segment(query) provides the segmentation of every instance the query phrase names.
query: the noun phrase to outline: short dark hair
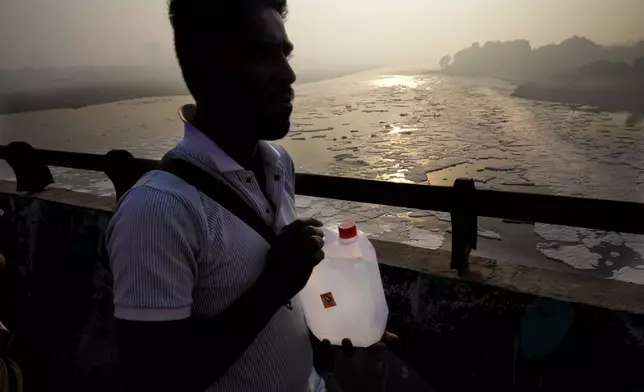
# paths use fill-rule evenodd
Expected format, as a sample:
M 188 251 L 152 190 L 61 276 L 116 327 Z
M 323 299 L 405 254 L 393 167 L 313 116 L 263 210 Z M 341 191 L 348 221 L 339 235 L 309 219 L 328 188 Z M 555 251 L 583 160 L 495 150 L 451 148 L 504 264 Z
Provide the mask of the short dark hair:
M 220 14 L 222 13 L 228 17 L 233 16 L 232 13 L 248 10 L 250 8 L 257 5 L 270 7 L 274 9 L 284 18 L 287 16 L 287 0 L 220 0 L 213 4 L 213 0 L 169 0 L 168 5 L 168 9 L 169 17 L 173 27 L 176 28 L 184 23 L 192 24 L 191 22 L 215 11 Z
M 196 43 L 207 34 L 216 31 L 221 31 L 240 23 L 249 10 L 258 6 L 266 6 L 272 8 L 279 13 L 282 18 L 286 18 L 288 11 L 286 0 L 168 0 L 168 12 L 170 21 L 173 28 L 175 52 L 186 84 L 191 93 L 195 98 L 199 94 L 197 90 L 197 84 L 198 75 L 194 75 L 196 65 L 194 61 L 197 54 Z M 216 14 L 225 16 L 221 20 L 213 21 L 211 16 Z

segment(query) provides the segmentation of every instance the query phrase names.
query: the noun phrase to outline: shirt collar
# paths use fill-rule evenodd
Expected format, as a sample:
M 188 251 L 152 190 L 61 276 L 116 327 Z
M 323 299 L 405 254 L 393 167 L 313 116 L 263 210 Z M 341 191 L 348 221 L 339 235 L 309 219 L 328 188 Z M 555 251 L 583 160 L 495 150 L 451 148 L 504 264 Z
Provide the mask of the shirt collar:
M 211 139 L 189 122 L 194 116 L 196 106 L 193 104 L 187 104 L 179 109 L 179 116 L 184 124 L 184 138 L 179 142 L 179 146 L 213 163 L 218 171 L 222 173 L 236 171 L 244 171 L 245 169 L 236 162 Z M 258 145 L 259 152 L 266 165 L 277 165 L 281 155 L 268 141 L 260 141 Z

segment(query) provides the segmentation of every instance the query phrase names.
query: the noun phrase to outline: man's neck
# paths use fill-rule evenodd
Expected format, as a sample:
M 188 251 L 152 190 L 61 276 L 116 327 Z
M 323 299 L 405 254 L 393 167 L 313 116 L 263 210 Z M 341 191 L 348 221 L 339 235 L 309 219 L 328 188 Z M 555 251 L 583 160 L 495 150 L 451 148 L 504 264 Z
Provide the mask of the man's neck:
M 199 111 L 199 106 L 192 121 L 194 126 L 216 143 L 223 151 L 231 157 L 234 161 L 247 170 L 252 170 L 256 160 L 258 141 L 245 140 L 241 141 L 232 137 L 227 137 L 224 132 L 241 134 L 244 132 L 239 129 L 239 124 L 227 124 L 219 119 L 226 118 L 225 113 L 220 116 L 212 114 L 216 112 L 203 110 Z M 218 117 L 218 121 L 213 119 Z

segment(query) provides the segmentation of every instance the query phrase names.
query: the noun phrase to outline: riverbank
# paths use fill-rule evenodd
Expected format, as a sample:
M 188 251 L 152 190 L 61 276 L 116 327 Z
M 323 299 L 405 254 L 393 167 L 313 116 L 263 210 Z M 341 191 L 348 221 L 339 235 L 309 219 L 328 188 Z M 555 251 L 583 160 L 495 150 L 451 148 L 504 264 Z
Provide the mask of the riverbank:
M 175 83 L 155 84 L 111 84 L 98 84 L 89 86 L 64 88 L 52 90 L 19 92 L 0 95 L 0 114 L 14 114 L 35 111 L 58 109 L 78 109 L 83 107 L 133 99 L 185 95 L 190 94 L 184 85 Z
M 560 102 L 574 105 L 591 106 L 598 108 L 599 110 L 612 111 L 640 112 L 644 111 L 644 86 L 617 84 L 589 85 L 548 82 L 528 82 L 530 83 L 518 84 L 512 95 L 513 97 L 543 101 L 554 102 Z
M 145 68 L 107 67 L 105 68 L 88 68 L 53 70 L 24 70 L 0 72 L 0 115 L 59 109 L 78 109 L 83 107 L 143 98 L 154 98 L 190 95 L 177 68 Z M 298 78 L 298 84 L 313 82 L 340 77 L 357 71 L 348 69 L 344 71 L 329 71 L 311 70 L 303 72 Z
M 547 78 L 529 78 L 518 76 L 512 76 L 488 75 L 490 76 L 463 74 L 449 69 L 445 70 L 432 70 L 423 72 L 424 75 L 444 75 L 452 77 L 477 78 L 490 78 L 502 81 L 513 86 L 512 97 L 545 102 L 553 102 L 576 106 L 582 106 L 591 107 L 598 111 L 640 113 L 644 112 L 644 83 L 638 80 L 638 83 L 599 83 L 587 80 L 583 81 L 555 80 L 551 80 Z

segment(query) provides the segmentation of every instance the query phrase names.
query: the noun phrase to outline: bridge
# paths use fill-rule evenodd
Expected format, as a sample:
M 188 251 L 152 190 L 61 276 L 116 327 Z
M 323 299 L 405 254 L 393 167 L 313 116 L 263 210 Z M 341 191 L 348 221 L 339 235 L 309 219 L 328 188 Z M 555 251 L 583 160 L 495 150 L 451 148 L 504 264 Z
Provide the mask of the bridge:
M 492 389 L 497 391 L 534 390 L 636 390 L 644 387 L 644 381 L 638 374 L 644 363 L 644 286 L 574 274 L 542 270 L 469 256 L 477 246 L 477 218 L 486 217 L 572 226 L 644 235 L 644 204 L 627 202 L 477 189 L 471 179 L 458 179 L 452 188 L 307 174 L 296 174 L 296 193 L 300 195 L 445 212 L 451 214 L 452 232 L 451 252 L 431 251 L 397 243 L 374 241 L 381 265 L 381 271 L 390 311 L 389 329 L 403 338 L 398 353 L 440 390 Z M 0 219 L 0 250 L 7 258 L 7 267 L 0 274 L 0 318 L 16 336 L 9 353 L 25 371 L 28 390 L 50 390 L 51 385 L 64 385 L 63 390 L 120 390 L 111 301 L 111 280 L 104 245 L 104 231 L 111 216 L 116 198 L 95 196 L 49 187 L 53 182 L 49 166 L 104 172 L 113 183 L 118 198 L 146 172 L 157 167 L 158 161 L 136 158 L 122 149 L 101 155 L 35 149 L 26 143 L 16 142 L 0 147 L 0 159 L 5 159 L 16 175 L 16 182 L 0 181 L 0 208 L 6 213 Z M 551 349 L 535 350 L 535 342 L 553 342 Z

